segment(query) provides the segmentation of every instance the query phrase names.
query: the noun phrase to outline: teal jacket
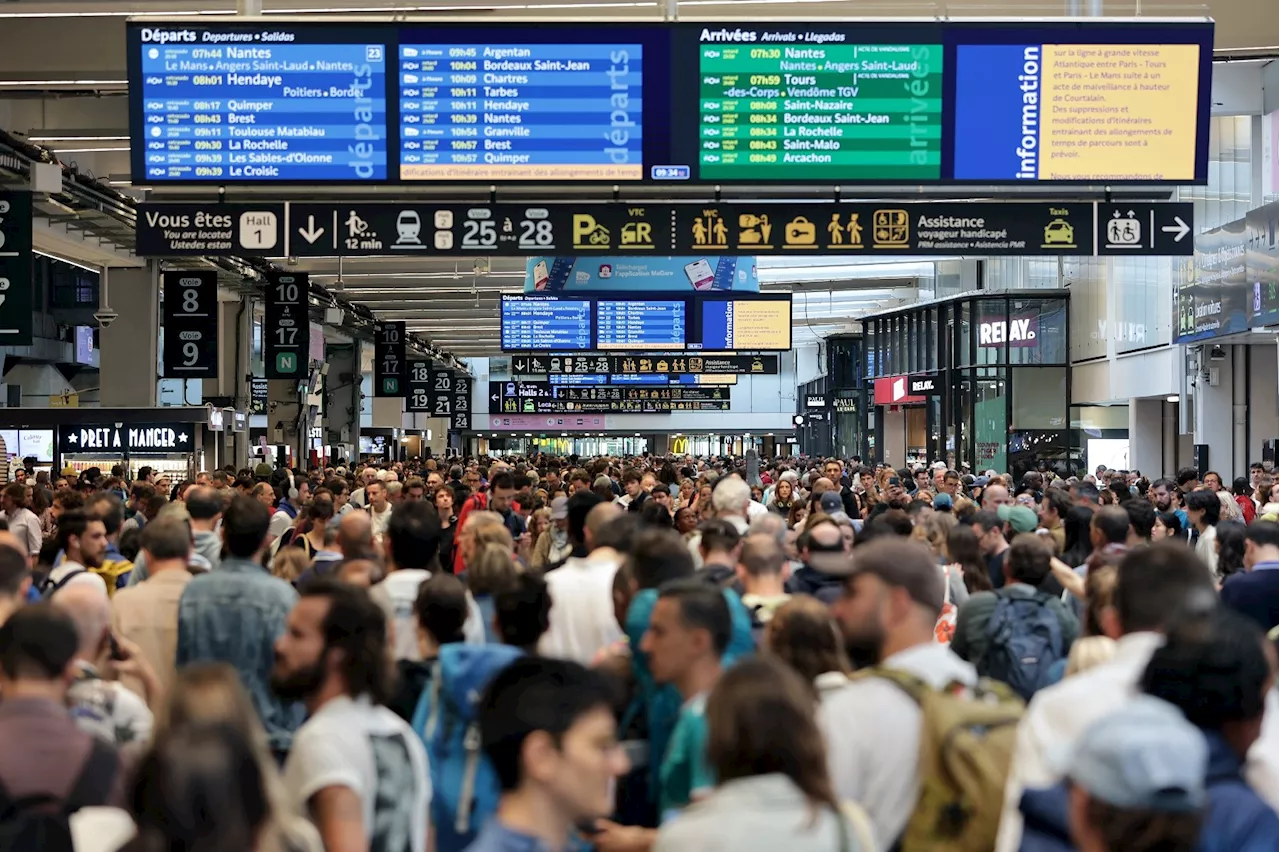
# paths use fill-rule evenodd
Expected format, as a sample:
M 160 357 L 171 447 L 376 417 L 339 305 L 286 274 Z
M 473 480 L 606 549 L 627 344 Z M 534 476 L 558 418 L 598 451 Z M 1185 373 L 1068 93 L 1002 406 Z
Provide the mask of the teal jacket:
M 650 773 L 651 789 L 656 795 L 660 768 L 683 703 L 679 694 L 673 686 L 656 684 L 648 669 L 646 655 L 640 651 L 641 641 L 647 629 L 658 594 L 656 589 L 645 589 L 637 593 L 630 605 L 627 615 L 626 631 L 632 655 L 632 666 L 637 686 L 637 698 L 630 714 L 634 719 L 636 712 L 643 713 L 647 721 L 650 747 Z M 729 588 L 723 592 L 730 609 L 733 628 L 730 643 L 722 661 L 725 666 L 755 651 L 749 615 L 738 594 Z

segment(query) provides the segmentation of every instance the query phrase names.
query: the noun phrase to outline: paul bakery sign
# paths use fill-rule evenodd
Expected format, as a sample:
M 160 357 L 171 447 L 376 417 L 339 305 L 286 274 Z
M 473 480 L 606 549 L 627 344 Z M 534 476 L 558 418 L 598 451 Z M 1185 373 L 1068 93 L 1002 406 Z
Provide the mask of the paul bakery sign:
M 58 427 L 58 447 L 60 454 L 91 453 L 122 454 L 151 453 L 183 453 L 192 451 L 195 444 L 194 423 L 160 425 L 84 426 L 63 425 Z

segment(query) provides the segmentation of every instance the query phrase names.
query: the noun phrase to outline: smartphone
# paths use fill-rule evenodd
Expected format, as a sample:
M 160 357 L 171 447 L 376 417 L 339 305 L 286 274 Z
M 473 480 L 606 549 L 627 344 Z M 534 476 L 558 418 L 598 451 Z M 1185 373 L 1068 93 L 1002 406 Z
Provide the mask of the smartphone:
M 549 273 L 547 264 L 544 260 L 540 260 L 535 263 L 533 273 L 534 285 L 535 291 L 544 291 L 549 281 Z
M 901 480 L 896 477 L 892 477 L 888 479 L 887 483 L 889 487 L 899 487 L 901 484 Z
M 704 257 L 688 264 L 684 268 L 687 277 L 694 289 L 698 291 L 703 291 L 711 289 L 715 276 L 710 264 Z

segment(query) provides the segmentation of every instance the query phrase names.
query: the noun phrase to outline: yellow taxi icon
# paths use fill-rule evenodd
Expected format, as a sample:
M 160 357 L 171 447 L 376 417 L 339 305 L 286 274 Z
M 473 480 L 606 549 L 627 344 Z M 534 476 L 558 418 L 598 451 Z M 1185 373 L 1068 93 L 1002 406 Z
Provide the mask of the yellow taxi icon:
M 1074 228 L 1070 223 L 1060 218 L 1056 218 L 1045 226 L 1044 233 L 1045 245 L 1052 245 L 1059 244 L 1066 245 L 1074 245 Z

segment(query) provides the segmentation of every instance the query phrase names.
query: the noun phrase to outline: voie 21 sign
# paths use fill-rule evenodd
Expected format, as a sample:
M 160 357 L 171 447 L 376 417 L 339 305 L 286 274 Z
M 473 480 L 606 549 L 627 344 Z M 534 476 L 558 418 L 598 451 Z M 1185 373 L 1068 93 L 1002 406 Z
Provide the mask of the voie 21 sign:
M 57 436 L 59 454 L 95 453 L 120 454 L 155 453 L 184 453 L 192 451 L 195 443 L 194 423 L 156 425 L 59 425 Z

